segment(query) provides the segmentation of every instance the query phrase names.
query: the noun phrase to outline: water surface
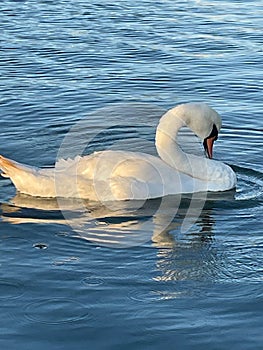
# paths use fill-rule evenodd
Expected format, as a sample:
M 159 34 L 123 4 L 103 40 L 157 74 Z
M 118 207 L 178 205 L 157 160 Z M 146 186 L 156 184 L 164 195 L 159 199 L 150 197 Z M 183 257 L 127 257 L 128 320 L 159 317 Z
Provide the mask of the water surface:
M 223 127 L 215 148 L 215 157 L 231 165 L 238 176 L 237 190 L 225 193 L 194 196 L 175 196 L 143 202 L 111 203 L 90 203 L 74 200 L 45 200 L 18 195 L 8 179 L 0 178 L 0 299 L 1 303 L 0 344 L 3 349 L 49 348 L 54 349 L 158 349 L 169 348 L 190 349 L 260 349 L 262 345 L 262 204 L 263 200 L 262 111 L 262 5 L 260 1 L 136 1 L 121 0 L 112 4 L 106 1 L 1 1 L 0 75 L 1 103 L 0 153 L 15 160 L 38 166 L 50 166 L 54 163 L 64 138 L 80 120 L 85 120 L 74 148 L 86 153 L 104 149 L 125 149 L 154 152 L 154 127 L 164 111 L 182 101 L 206 101 L 222 115 Z

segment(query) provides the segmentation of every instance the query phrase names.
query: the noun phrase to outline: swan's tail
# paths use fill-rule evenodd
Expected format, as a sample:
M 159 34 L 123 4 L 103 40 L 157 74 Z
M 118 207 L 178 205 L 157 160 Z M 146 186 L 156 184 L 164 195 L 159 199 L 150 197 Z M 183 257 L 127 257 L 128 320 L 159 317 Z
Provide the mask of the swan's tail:
M 12 174 L 17 173 L 15 172 L 19 171 L 19 165 L 15 162 L 4 157 L 0 155 L 0 168 L 2 171 L 1 176 L 8 178 L 11 178 L 12 176 Z
M 37 168 L 31 167 L 17 162 L 10 159 L 4 157 L 0 155 L 0 168 L 2 171 L 1 175 L 4 177 L 13 179 L 12 178 L 20 175 L 21 176 L 28 174 L 32 174 L 36 172 Z
M 13 183 L 18 191 L 22 193 L 37 196 L 51 196 L 54 192 L 54 185 L 53 187 L 54 180 L 53 176 L 50 176 L 46 171 L 46 175 L 41 173 L 40 169 L 19 163 L 12 160 L 6 158 L 0 155 L 0 168 L 2 172 L 1 174 L 3 177 L 10 178 Z
M 23 165 L 4 157 L 0 155 L 0 168 L 2 171 L 1 175 L 4 177 L 9 178 L 11 178 L 18 175 L 19 173 L 27 171 Z

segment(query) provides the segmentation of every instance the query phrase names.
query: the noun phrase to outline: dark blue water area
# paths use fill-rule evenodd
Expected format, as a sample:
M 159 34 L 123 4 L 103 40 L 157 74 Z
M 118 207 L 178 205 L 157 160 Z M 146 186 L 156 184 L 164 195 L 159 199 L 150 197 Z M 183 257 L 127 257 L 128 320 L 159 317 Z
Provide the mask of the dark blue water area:
M 174 196 L 139 202 L 111 203 L 94 203 L 72 199 L 43 199 L 17 194 L 9 179 L 0 178 L 0 345 L 1 349 L 165 349 L 221 349 L 256 350 L 262 348 L 262 294 L 263 264 L 262 258 L 263 148 L 262 134 L 263 126 L 262 84 L 263 80 L 262 27 L 262 1 L 201 0 L 173 1 L 121 0 L 116 2 L 71 0 L 21 1 L 1 1 L 0 8 L 1 37 L 0 42 L 0 154 L 26 164 L 44 167 L 52 166 L 60 152 L 66 135 L 71 135 L 72 151 L 83 154 L 105 149 L 133 150 L 154 153 L 154 132 L 160 116 L 168 109 L 182 102 L 199 101 L 208 102 L 222 116 L 223 126 L 214 151 L 215 158 L 232 165 L 238 180 L 236 189 L 222 193 Z

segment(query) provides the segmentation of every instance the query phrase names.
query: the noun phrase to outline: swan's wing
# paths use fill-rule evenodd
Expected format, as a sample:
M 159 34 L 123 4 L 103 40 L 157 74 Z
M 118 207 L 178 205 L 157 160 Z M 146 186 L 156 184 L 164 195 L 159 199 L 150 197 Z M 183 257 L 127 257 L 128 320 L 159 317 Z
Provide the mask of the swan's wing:
M 179 130 L 177 137 L 177 141 L 180 146 L 184 152 L 192 154 L 199 156 L 204 156 L 204 150 L 199 138 L 188 128 L 184 127 Z

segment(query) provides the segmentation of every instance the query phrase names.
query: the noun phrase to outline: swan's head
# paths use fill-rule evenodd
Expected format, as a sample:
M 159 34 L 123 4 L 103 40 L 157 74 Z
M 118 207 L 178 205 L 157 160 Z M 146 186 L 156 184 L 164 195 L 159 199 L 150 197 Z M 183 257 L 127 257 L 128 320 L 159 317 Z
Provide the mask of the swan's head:
M 203 141 L 203 144 L 209 158 L 212 158 L 213 144 L 216 139 L 217 139 L 222 123 L 221 119 L 218 113 L 206 104 L 204 103 L 186 103 L 176 107 L 180 113 L 180 114 L 182 118 L 187 126 Z

